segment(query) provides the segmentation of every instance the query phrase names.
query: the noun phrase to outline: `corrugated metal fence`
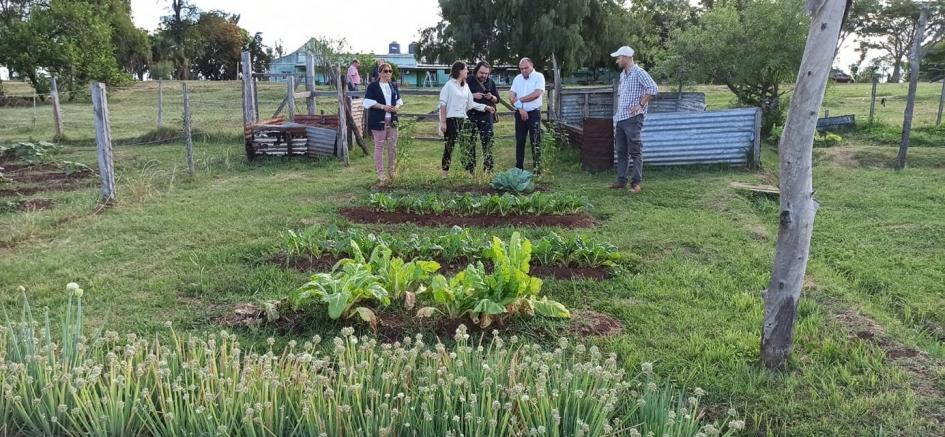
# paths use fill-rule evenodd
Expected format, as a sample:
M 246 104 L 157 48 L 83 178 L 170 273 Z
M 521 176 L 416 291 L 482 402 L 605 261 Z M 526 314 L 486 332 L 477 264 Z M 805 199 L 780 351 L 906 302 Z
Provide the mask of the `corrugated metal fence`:
M 606 88 L 579 88 L 562 90 L 559 106 L 562 121 L 567 124 L 576 125 L 581 125 L 583 118 L 612 117 L 614 112 L 613 87 Z M 705 93 L 686 92 L 688 93 L 660 93 L 654 101 L 650 103 L 649 113 L 674 112 L 702 112 L 706 110 Z
M 697 112 L 656 113 L 647 115 L 642 134 L 644 163 L 648 165 L 678 165 L 705 164 L 758 165 L 760 161 L 760 135 L 761 113 L 760 108 L 746 108 L 721 111 Z M 617 157 L 615 151 L 614 157 L 615 163 Z

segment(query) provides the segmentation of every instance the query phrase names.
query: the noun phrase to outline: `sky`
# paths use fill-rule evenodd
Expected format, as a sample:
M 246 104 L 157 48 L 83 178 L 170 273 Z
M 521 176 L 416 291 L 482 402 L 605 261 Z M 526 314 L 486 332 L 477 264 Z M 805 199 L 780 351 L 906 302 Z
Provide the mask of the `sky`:
M 431 26 L 440 21 L 438 4 L 437 0 L 364 0 L 348 1 L 326 0 L 270 0 L 263 2 L 256 0 L 193 0 L 202 11 L 218 9 L 230 13 L 240 14 L 240 25 L 251 33 L 262 32 L 264 43 L 271 46 L 280 39 L 287 52 L 293 52 L 313 36 L 323 36 L 346 39 L 354 52 L 387 53 L 389 42 L 398 41 L 404 53 L 409 43 L 419 38 L 419 29 Z M 131 0 L 133 18 L 137 26 L 152 32 L 158 25 L 160 17 L 169 14 L 170 0 Z
M 280 40 L 287 53 L 293 52 L 313 36 L 325 36 L 333 38 L 345 38 L 354 52 L 387 53 L 388 44 L 394 40 L 400 43 L 402 52 L 406 53 L 409 42 L 419 39 L 419 30 L 440 22 L 438 0 L 364 0 L 348 1 L 326 0 L 270 0 L 263 2 L 256 0 L 192 0 L 202 10 L 220 10 L 241 15 L 240 24 L 251 33 L 262 32 L 264 43 L 271 46 Z M 171 0 L 131 0 L 133 19 L 137 26 L 153 32 L 158 26 L 161 17 L 170 13 L 169 6 Z M 857 61 L 858 56 L 850 42 L 838 54 L 834 64 L 846 70 L 849 65 Z M 0 69 L 0 77 L 6 78 L 6 72 Z

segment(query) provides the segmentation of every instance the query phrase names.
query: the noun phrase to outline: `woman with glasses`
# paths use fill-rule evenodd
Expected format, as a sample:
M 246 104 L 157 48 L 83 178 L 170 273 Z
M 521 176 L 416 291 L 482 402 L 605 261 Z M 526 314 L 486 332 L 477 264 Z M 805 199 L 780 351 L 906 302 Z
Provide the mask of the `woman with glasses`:
M 398 133 L 397 124 L 397 114 L 404 103 L 401 99 L 397 85 L 392 80 L 392 67 L 387 63 L 380 63 L 378 67 L 379 75 L 379 80 L 368 85 L 363 102 L 364 107 L 368 108 L 368 127 L 372 132 L 375 146 L 374 155 L 376 173 L 381 186 L 393 179 L 395 172 Z M 387 154 L 386 177 L 384 171 L 384 153 L 385 145 Z
M 494 113 L 496 108 L 480 103 L 476 103 L 467 83 L 468 70 L 465 62 L 457 61 L 451 66 L 450 79 L 441 90 L 439 101 L 439 112 L 440 130 L 444 135 L 444 150 L 441 165 L 444 178 L 448 176 L 453 151 L 455 144 L 466 124 L 467 116 L 467 111 L 472 110 L 483 112 Z M 471 165 L 467 163 L 467 169 L 474 170 L 474 161 Z

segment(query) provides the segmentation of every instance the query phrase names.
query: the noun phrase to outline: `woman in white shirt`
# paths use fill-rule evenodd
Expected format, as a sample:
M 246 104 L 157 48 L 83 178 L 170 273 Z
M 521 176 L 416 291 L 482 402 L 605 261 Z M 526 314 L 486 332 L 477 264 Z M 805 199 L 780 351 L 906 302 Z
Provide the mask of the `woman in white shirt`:
M 395 171 L 395 164 L 397 151 L 398 123 L 397 114 L 404 103 L 400 97 L 399 91 L 396 85 L 392 80 L 392 67 L 386 63 L 380 63 L 379 68 L 379 80 L 370 84 L 365 91 L 364 107 L 368 108 L 368 127 L 372 132 L 375 145 L 374 153 L 376 174 L 382 185 L 393 179 Z M 387 151 L 387 175 L 384 174 L 384 154 L 385 144 Z
M 475 102 L 466 81 L 468 70 L 465 62 L 457 61 L 452 65 L 450 75 L 451 79 L 445 84 L 440 93 L 439 104 L 439 112 L 440 130 L 444 135 L 444 150 L 442 160 L 443 177 L 447 177 L 451 162 L 452 154 L 457 139 L 466 127 L 467 111 L 474 110 L 492 113 L 496 111 L 493 107 Z

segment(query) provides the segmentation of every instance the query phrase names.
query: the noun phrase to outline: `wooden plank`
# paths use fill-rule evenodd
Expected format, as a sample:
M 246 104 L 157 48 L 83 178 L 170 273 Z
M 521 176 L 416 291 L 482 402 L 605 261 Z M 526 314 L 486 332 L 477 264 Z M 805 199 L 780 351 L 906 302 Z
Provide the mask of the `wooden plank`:
M 244 51 L 241 56 L 243 83 L 243 103 L 244 125 L 251 125 L 255 123 L 256 119 L 256 113 L 254 97 L 252 68 L 250 52 Z
M 58 91 L 57 80 L 54 75 L 51 79 L 51 97 L 53 108 L 55 134 L 55 138 L 60 140 L 64 135 L 64 130 L 61 110 L 60 99 Z
M 189 96 L 186 82 L 182 82 L 184 127 L 186 152 L 186 160 L 189 173 L 193 175 L 195 171 L 193 156 L 192 126 L 191 119 L 191 113 L 189 107 Z
M 306 99 L 310 98 L 311 94 L 311 92 L 307 91 L 302 91 L 304 92 L 300 92 L 294 93 L 293 97 L 297 99 Z M 311 115 L 315 115 L 313 114 L 308 114 Z
M 731 182 L 729 186 L 737 191 L 749 192 L 753 194 L 758 194 L 766 196 L 780 196 L 780 191 L 778 187 L 769 185 L 752 185 L 739 182 Z
M 96 82 L 91 85 L 94 121 L 95 121 L 97 153 L 101 180 L 101 200 L 105 203 L 116 201 L 115 178 L 113 160 L 111 136 L 105 83 Z

